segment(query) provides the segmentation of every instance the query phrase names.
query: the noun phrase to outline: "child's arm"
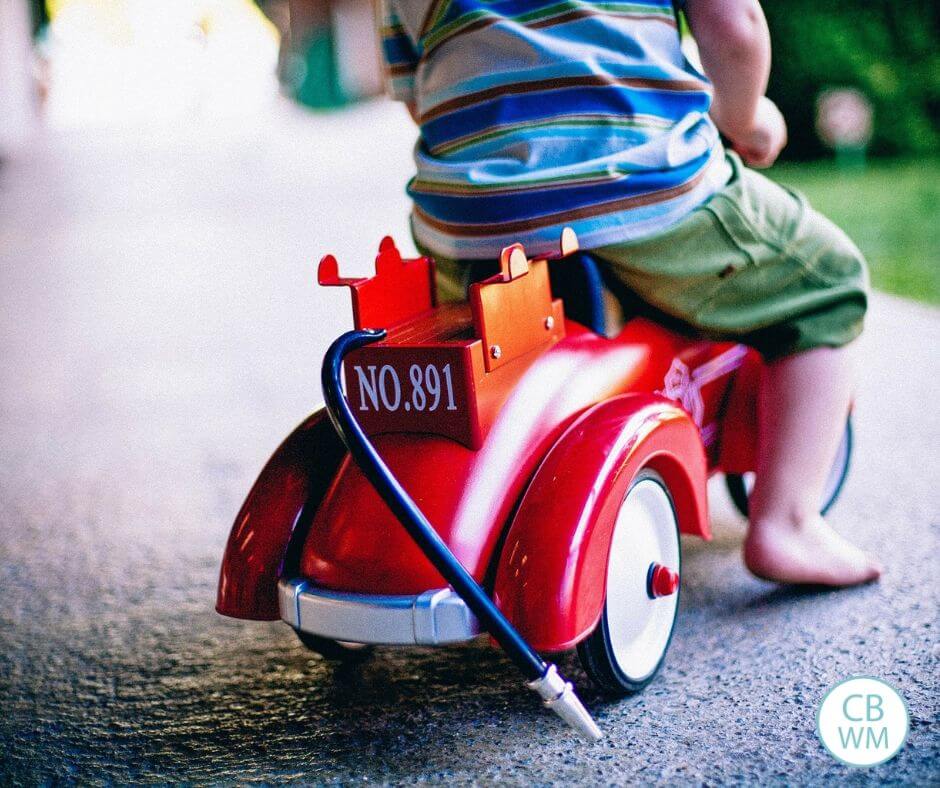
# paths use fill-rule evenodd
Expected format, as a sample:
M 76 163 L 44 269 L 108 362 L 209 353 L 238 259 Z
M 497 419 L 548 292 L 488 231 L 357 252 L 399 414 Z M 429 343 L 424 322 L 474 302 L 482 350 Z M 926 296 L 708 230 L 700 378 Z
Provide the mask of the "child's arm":
M 748 164 L 760 167 L 771 166 L 786 142 L 786 124 L 775 104 L 764 96 L 770 68 L 770 40 L 765 18 L 758 0 L 686 0 L 686 14 L 698 47 L 703 67 L 714 86 L 714 98 L 711 110 L 712 117 L 718 127 Z

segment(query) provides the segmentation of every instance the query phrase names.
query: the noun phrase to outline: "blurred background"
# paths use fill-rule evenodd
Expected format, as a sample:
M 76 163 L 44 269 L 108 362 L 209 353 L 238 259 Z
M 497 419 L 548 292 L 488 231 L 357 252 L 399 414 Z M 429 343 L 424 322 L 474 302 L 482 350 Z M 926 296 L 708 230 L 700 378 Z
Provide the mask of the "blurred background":
M 369 0 L 170 0 L 156 4 L 138 0 L 0 0 L 0 162 L 32 146 L 43 132 L 87 135 L 94 130 L 130 129 L 150 135 L 209 120 L 213 128 L 244 127 L 247 118 L 282 115 L 284 101 L 317 113 L 338 112 L 381 95 L 382 79 Z M 933 303 L 940 303 L 940 164 L 940 14 L 931 0 L 900 4 L 886 0 L 850 5 L 832 0 L 795 0 L 765 7 L 775 48 L 770 94 L 789 121 L 790 142 L 772 176 L 806 192 L 814 204 L 847 230 L 870 258 L 876 287 Z

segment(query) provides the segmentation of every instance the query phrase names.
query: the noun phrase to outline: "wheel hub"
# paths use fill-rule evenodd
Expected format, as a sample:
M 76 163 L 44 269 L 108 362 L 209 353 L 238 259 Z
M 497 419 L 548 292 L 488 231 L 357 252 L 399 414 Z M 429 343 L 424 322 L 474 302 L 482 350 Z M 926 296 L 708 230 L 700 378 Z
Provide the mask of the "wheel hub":
M 650 564 L 647 576 L 647 590 L 648 596 L 652 599 L 663 597 L 671 596 L 678 590 L 679 582 L 679 576 L 677 572 L 664 565 L 656 562 Z

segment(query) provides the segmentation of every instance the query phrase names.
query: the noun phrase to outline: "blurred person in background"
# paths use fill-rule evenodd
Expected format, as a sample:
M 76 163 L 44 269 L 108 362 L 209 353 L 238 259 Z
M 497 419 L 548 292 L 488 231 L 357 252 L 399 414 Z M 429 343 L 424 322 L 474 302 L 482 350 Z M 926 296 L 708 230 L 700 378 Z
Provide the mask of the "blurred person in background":
M 282 32 L 282 40 L 279 73 L 285 91 L 303 105 L 317 109 L 328 109 L 343 106 L 360 98 L 377 95 L 382 92 L 381 66 L 376 47 L 372 0 L 288 0 L 269 0 L 261 5 Z
M 415 153 L 417 174 L 408 185 L 416 244 L 437 260 L 442 298 L 462 298 L 464 275 L 473 260 L 496 260 L 502 247 L 520 241 L 531 255 L 553 250 L 564 226 L 571 226 L 611 279 L 655 309 L 707 337 L 744 343 L 761 351 L 768 363 L 760 394 L 760 446 L 743 560 L 754 574 L 777 582 L 849 586 L 877 579 L 881 566 L 832 529 L 818 512 L 823 486 L 843 430 L 852 395 L 852 341 L 861 333 L 867 305 L 868 276 L 864 258 L 844 233 L 805 202 L 749 168 L 771 166 L 787 141 L 786 122 L 765 94 L 770 66 L 770 38 L 758 0 L 642 0 L 621 4 L 541 0 L 382 0 L 380 23 L 389 94 L 406 103 L 421 131 Z M 683 14 L 698 45 L 704 74 L 687 60 L 679 39 Z M 731 143 L 727 152 L 718 132 Z

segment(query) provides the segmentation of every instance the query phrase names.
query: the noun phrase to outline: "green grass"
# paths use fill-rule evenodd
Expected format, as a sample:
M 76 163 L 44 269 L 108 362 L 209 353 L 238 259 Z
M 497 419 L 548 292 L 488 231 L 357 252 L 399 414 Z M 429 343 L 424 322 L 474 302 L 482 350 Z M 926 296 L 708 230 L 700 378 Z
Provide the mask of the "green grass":
M 873 285 L 878 289 L 940 305 L 940 158 L 921 161 L 878 161 L 869 163 L 864 170 L 840 169 L 833 163 L 785 164 L 774 167 L 768 174 L 775 180 L 804 192 L 815 208 L 838 224 L 857 244 L 869 261 Z

